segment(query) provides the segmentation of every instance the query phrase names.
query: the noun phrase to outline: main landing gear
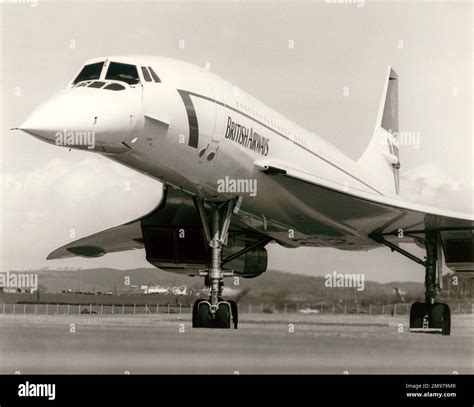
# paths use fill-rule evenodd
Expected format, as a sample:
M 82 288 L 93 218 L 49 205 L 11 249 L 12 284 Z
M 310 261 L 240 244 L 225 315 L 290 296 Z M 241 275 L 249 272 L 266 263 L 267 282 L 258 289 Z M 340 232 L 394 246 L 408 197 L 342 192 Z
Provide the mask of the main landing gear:
M 213 207 L 212 218 L 210 227 L 209 227 L 204 207 L 203 200 L 196 199 L 195 203 L 201 218 L 205 235 L 211 250 L 211 259 L 209 268 L 201 273 L 205 278 L 205 283 L 209 290 L 209 296 L 208 300 L 201 299 L 196 301 L 193 307 L 193 314 L 192 323 L 194 328 L 224 328 L 228 329 L 232 326 L 237 330 L 238 322 L 238 309 L 237 304 L 233 301 L 223 299 L 222 294 L 224 281 L 224 277 L 233 275 L 232 273 L 222 269 L 222 249 L 227 243 L 229 229 L 232 215 L 237 206 L 237 200 L 233 200 L 222 203 Z
M 437 241 L 437 235 L 433 232 L 426 232 L 425 237 L 425 244 L 427 255 L 425 263 L 425 303 L 417 302 L 412 304 L 410 312 L 410 332 L 417 332 L 440 333 L 443 335 L 450 335 L 451 325 L 451 313 L 448 304 L 437 303 L 435 299 L 437 294 L 437 287 L 442 284 L 442 276 L 438 274 L 438 286 L 436 281 L 437 275 L 438 248 Z
M 443 335 L 450 335 L 451 327 L 451 314 L 449 306 L 446 304 L 436 302 L 437 289 L 442 287 L 442 277 L 440 272 L 438 272 L 437 262 L 439 257 L 440 247 L 438 240 L 439 238 L 436 232 L 426 231 L 423 242 L 426 249 L 426 260 L 421 260 L 390 242 L 386 241 L 382 236 L 374 239 L 396 251 L 417 262 L 425 267 L 425 302 L 416 302 L 412 304 L 410 311 L 410 332 L 439 333 Z

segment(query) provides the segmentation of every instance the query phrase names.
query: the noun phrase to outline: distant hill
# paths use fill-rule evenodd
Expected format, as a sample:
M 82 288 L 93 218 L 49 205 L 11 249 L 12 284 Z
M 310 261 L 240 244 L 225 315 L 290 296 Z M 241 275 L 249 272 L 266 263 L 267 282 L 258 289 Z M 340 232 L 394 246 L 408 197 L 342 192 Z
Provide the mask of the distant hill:
M 358 291 L 354 288 L 329 288 L 325 286 L 325 278 L 286 273 L 280 271 L 270 270 L 259 277 L 252 279 L 239 279 L 239 287 L 234 286 L 232 278 L 226 279 L 226 286 L 239 289 L 245 293 L 245 299 L 251 301 L 275 302 L 274 303 L 291 301 L 298 302 L 331 303 L 345 301 L 353 301 L 377 303 L 384 303 L 401 302 L 400 298 L 394 293 L 394 287 L 398 287 L 404 295 L 406 301 L 422 300 L 424 289 L 423 284 L 412 282 L 398 282 L 382 284 L 365 280 L 365 291 Z M 38 280 L 42 291 L 51 292 L 60 292 L 65 289 L 86 292 L 99 292 L 113 291 L 122 292 L 127 289 L 125 283 L 127 276 L 130 280 L 130 285 L 137 285 L 184 286 L 199 292 L 203 287 L 203 279 L 198 277 L 191 277 L 165 272 L 155 268 L 140 268 L 128 270 L 120 270 L 105 268 L 98 269 L 62 270 L 38 270 Z

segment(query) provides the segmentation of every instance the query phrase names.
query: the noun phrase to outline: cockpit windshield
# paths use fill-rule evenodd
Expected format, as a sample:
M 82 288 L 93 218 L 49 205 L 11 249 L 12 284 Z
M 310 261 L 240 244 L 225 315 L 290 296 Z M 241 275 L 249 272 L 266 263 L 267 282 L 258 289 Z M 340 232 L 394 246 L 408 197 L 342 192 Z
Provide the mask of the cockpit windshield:
M 137 68 L 135 65 L 114 62 L 110 62 L 105 79 L 112 80 L 122 81 L 128 83 L 129 85 L 133 85 L 139 83 L 140 81 Z
M 103 60 L 102 62 L 95 63 L 87 65 L 84 66 L 76 78 L 73 83 L 76 84 L 82 81 L 92 80 L 97 79 L 99 79 L 104 63 Z

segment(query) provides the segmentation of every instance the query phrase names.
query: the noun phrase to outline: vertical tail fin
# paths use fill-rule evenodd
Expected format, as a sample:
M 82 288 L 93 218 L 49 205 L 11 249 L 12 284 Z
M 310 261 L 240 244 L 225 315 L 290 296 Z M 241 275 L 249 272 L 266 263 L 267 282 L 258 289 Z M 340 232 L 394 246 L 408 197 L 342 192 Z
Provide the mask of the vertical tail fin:
M 389 67 L 386 78 L 373 135 L 367 148 L 358 161 L 360 165 L 371 172 L 379 181 L 381 188 L 389 194 L 398 195 L 400 186 L 399 183 L 399 170 L 400 166 L 399 155 L 399 144 L 397 139 L 397 135 L 399 130 L 398 115 L 398 76 L 394 70 Z

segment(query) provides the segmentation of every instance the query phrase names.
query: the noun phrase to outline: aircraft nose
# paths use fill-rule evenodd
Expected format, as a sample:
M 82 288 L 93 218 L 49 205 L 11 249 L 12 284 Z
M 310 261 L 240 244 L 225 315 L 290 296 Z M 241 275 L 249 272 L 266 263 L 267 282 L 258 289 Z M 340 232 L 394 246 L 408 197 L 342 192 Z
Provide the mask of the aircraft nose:
M 129 136 L 135 125 L 140 109 L 140 98 L 133 94 L 125 91 L 121 92 L 81 88 L 74 88 L 61 92 L 38 107 L 18 128 L 24 132 L 51 144 L 72 148 L 92 150 L 100 152 L 117 154 L 128 150 L 122 143 Z

